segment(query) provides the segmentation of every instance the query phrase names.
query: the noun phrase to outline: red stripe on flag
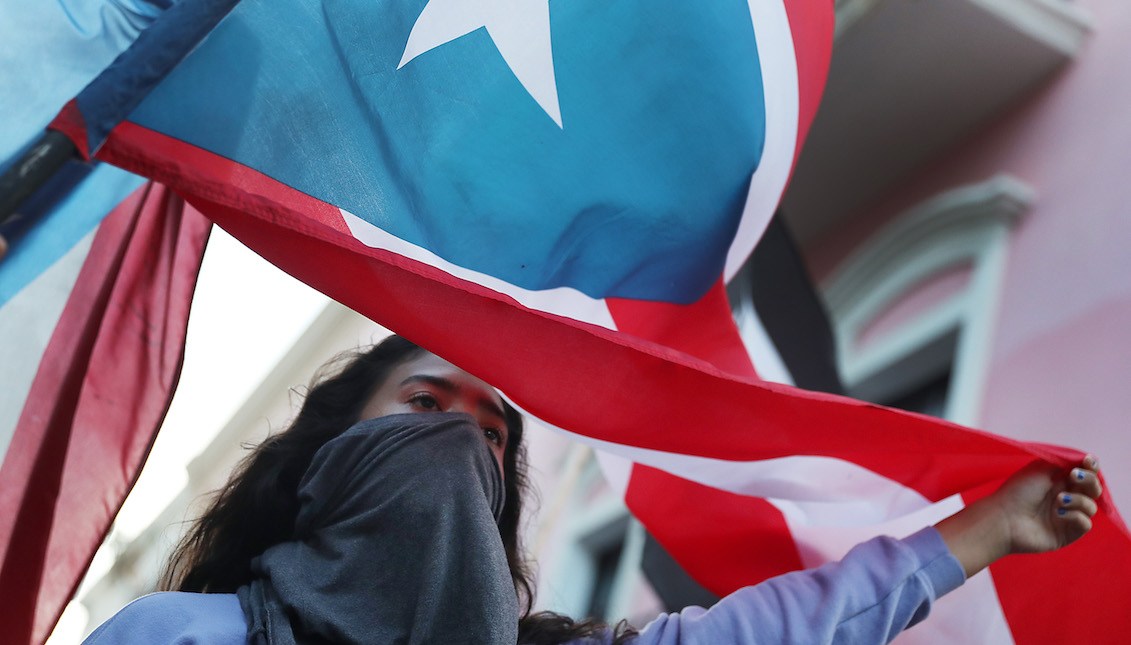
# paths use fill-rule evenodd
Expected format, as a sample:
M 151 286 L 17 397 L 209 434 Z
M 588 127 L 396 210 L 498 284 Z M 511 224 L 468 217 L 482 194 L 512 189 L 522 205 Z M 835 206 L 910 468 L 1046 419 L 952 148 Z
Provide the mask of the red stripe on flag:
M 122 168 L 135 168 L 135 173 L 149 177 L 175 177 L 182 178 L 174 188 L 184 194 L 195 194 L 237 205 L 246 202 L 249 209 L 259 200 L 247 200 L 248 195 L 264 198 L 287 209 L 302 213 L 309 219 L 348 235 L 349 229 L 339 209 L 275 180 L 260 172 L 210 152 L 127 121 L 118 125 L 97 157 Z M 116 146 L 109 143 L 115 139 L 128 139 L 145 142 L 141 152 L 127 146 Z M 204 173 L 199 182 L 190 179 Z M 270 213 L 261 213 L 270 222 Z M 221 186 L 217 195 L 210 192 Z M 154 159 L 161 159 L 159 165 Z
M 5 643 L 40 643 L 47 637 L 81 578 L 137 474 L 166 411 L 179 374 L 189 307 L 210 223 L 194 210 L 182 211 L 183 203 L 166 188 L 146 185 L 104 219 L 44 355 L 0 471 L 0 616 L 5 627 Z
M 826 81 L 831 57 L 835 27 L 835 12 L 830 10 L 831 0 L 816 1 L 812 0 L 786 0 L 785 7 L 793 41 L 798 70 L 799 110 L 797 141 L 793 163 L 795 167 L 808 132 L 817 112 Z
M 732 317 L 724 285 L 721 279 L 698 302 L 688 305 L 611 298 L 605 301 L 619 331 L 658 344 L 658 352 L 667 352 L 668 348 L 691 355 L 712 364 L 720 370 L 734 375 L 753 378 L 757 376 Z
M 741 495 L 702 485 L 647 466 L 635 464 L 626 495 L 626 504 L 638 518 L 648 518 L 646 525 L 650 533 L 702 585 L 717 595 L 724 596 L 738 589 L 804 567 L 787 524 L 779 511 L 763 499 Z

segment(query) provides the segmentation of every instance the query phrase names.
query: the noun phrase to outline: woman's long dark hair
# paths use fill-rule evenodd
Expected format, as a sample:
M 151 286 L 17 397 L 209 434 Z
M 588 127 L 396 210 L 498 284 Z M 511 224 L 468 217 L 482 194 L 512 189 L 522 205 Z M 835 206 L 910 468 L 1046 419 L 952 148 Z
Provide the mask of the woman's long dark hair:
M 160 589 L 196 592 L 232 593 L 252 580 L 250 562 L 270 547 L 290 539 L 298 512 L 298 485 L 318 449 L 359 421 L 363 406 L 395 367 L 427 351 L 407 340 L 394 335 L 368 350 L 341 355 L 318 371 L 296 418 L 287 429 L 266 439 L 240 462 L 224 487 L 216 491 L 206 511 L 193 522 L 168 561 L 159 582 Z M 522 498 L 528 487 L 521 415 L 504 402 L 509 439 L 503 461 L 506 497 L 499 528 L 516 594 L 520 603 L 519 643 L 554 644 L 597 634 L 609 628 L 593 619 L 578 621 L 550 612 L 531 613 L 534 599 L 533 579 L 519 542 Z M 617 644 L 629 638 L 635 633 L 623 623 L 615 628 Z

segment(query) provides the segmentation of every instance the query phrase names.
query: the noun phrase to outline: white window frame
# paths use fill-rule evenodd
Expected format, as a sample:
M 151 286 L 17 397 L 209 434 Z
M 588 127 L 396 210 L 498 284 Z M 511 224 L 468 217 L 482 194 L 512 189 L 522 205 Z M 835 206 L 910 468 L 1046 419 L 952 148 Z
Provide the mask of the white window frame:
M 984 391 L 994 326 L 1004 278 L 1010 234 L 1034 202 L 1034 191 L 1016 178 L 1002 174 L 983 182 L 947 191 L 902 214 L 867 241 L 834 272 L 821 291 L 833 320 L 839 370 L 848 393 L 865 398 L 891 386 L 890 381 L 915 379 L 944 368 L 952 360 L 946 418 L 970 426 L 978 421 Z M 861 347 L 858 342 L 861 332 L 894 304 L 925 281 L 945 271 L 970 266 L 969 279 L 963 289 L 941 300 L 896 330 Z

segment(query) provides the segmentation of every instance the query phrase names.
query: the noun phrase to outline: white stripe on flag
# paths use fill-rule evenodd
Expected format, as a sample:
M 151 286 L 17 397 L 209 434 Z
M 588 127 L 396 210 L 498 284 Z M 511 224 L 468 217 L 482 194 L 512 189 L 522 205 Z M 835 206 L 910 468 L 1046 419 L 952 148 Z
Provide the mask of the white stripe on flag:
M 853 546 L 879 535 L 903 537 L 959 511 L 965 506 L 958 494 L 933 504 L 916 491 L 850 462 L 829 457 L 799 456 L 753 462 L 736 462 L 662 452 L 600 441 L 569 432 L 537 420 L 544 425 L 595 448 L 598 461 L 611 488 L 623 498 L 627 492 L 634 462 L 648 465 L 701 484 L 744 495 L 763 497 L 781 511 L 805 567 L 811 567 L 842 558 Z M 988 569 L 936 603 L 930 619 L 894 640 L 901 645 L 939 645 L 943 643 L 966 643 L 970 645 L 1013 645 L 1013 640 Z
M 728 281 L 737 273 L 759 240 L 775 211 L 783 193 L 791 172 L 796 148 L 799 118 L 799 84 L 795 50 L 789 20 L 782 0 L 749 0 L 750 13 L 755 33 L 762 78 L 766 127 L 765 142 L 758 166 L 752 175 L 743 215 L 727 255 L 724 276 Z
M 597 449 L 633 462 L 660 469 L 693 482 L 741 495 L 766 498 L 782 510 L 790 524 L 803 527 L 866 528 L 931 509 L 933 505 L 918 492 L 852 462 L 831 457 L 802 455 L 755 461 L 733 461 L 659 451 L 598 440 L 545 424 L 550 428 Z M 938 510 L 937 520 L 962 507 L 959 501 L 957 506 L 947 506 Z M 908 532 L 924 525 L 921 521 Z
M 512 298 L 527 308 L 569 318 L 615 330 L 616 326 L 604 300 L 593 299 L 575 289 L 567 287 L 536 291 L 524 289 L 497 278 L 453 264 L 428 250 L 399 238 L 344 210 L 339 209 L 351 233 L 357 240 L 370 247 L 386 250 L 440 269 L 456 277 L 482 286 Z
M 0 310 L 0 338 L 7 339 L 0 343 L 0 366 L 3 366 L 4 385 L 0 390 L 0 462 L 8 449 L 41 360 L 91 247 L 97 229 L 88 234 L 68 252 L 11 298 Z
M 593 452 L 604 477 L 612 490 L 622 499 L 626 498 L 629 482 L 632 472 L 633 462 L 626 458 L 598 449 Z M 548 425 L 555 431 L 559 429 Z
M 755 309 L 752 298 L 741 298 L 735 317 L 742 341 L 759 377 L 765 381 L 794 385 L 793 378 L 760 319 Z M 746 284 L 741 287 L 750 293 L 750 285 Z

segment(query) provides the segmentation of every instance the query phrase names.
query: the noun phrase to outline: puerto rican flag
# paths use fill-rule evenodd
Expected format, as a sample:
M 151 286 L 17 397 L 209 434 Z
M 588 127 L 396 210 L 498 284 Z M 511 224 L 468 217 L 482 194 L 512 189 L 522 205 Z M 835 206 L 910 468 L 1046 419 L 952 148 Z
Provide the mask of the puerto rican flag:
M 752 250 L 784 190 L 823 85 L 831 46 L 833 3 L 808 0 L 724 0 L 709 3 L 578 0 L 414 0 L 396 3 L 353 0 L 185 0 L 168 10 L 121 58 L 65 108 L 52 127 L 68 133 L 83 153 L 165 183 L 262 256 L 316 288 L 500 387 L 521 409 L 607 452 L 611 479 L 652 534 L 701 582 L 719 595 L 789 569 L 816 564 L 879 532 L 906 534 L 964 506 L 1037 457 L 1068 465 L 1083 456 L 1075 451 L 1010 441 L 933 419 L 781 384 L 751 349 L 767 380 L 758 378 L 732 320 L 722 285 Z M 1093 534 L 1078 546 L 1031 561 L 1003 561 L 939 606 L 939 615 L 907 635 L 909 642 L 1034 643 L 1125 634 L 1131 619 L 1114 606 L 1131 591 L 1130 570 L 1129 534 L 1106 495 Z M 1087 605 L 1070 595 L 1046 593 L 1084 575 L 1090 581 Z M 1059 619 L 1077 609 L 1097 616 L 1088 626 Z

